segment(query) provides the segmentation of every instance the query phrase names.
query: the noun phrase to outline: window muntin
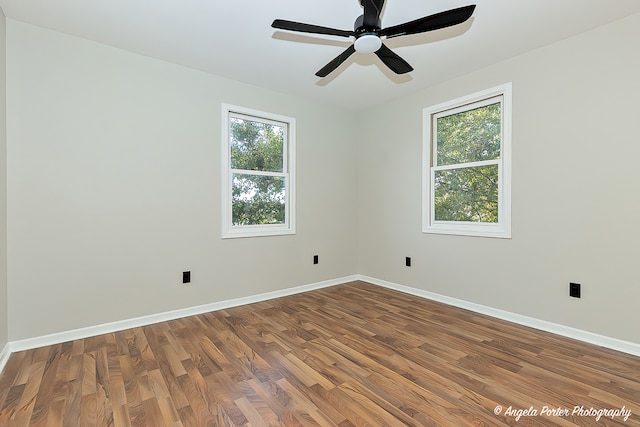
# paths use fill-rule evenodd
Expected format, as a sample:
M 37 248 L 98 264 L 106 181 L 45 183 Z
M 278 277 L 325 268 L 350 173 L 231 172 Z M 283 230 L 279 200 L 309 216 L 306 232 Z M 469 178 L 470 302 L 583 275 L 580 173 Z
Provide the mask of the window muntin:
M 294 223 L 294 191 L 293 174 L 295 119 L 223 104 L 223 121 L 224 125 L 223 146 L 223 238 L 290 234 L 295 233 Z
M 511 86 L 509 84 L 424 110 L 425 127 L 423 183 L 425 198 L 423 209 L 423 231 L 427 233 L 453 234 L 510 238 L 510 106 Z

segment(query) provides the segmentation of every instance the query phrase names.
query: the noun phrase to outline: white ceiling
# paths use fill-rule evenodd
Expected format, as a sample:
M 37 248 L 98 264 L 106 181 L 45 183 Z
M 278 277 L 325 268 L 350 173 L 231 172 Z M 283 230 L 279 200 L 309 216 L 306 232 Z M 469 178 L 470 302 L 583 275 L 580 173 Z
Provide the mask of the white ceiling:
M 311 97 L 346 108 L 357 109 L 376 104 L 478 69 L 507 58 L 613 21 L 640 11 L 639 0 L 387 0 L 382 15 L 382 26 L 387 27 L 460 6 L 478 4 L 472 19 L 461 25 L 433 32 L 390 39 L 385 43 L 411 64 L 416 70 L 403 76 L 395 75 L 386 69 L 374 55 L 355 54 L 327 78 L 319 79 L 313 74 L 348 46 L 350 40 L 337 37 L 291 33 L 272 29 L 269 24 L 277 18 L 348 30 L 353 29 L 353 23 L 362 10 L 357 0 L 92 0 L 0 0 L 0 5 L 8 18 L 33 24 L 237 80 L 284 92 Z

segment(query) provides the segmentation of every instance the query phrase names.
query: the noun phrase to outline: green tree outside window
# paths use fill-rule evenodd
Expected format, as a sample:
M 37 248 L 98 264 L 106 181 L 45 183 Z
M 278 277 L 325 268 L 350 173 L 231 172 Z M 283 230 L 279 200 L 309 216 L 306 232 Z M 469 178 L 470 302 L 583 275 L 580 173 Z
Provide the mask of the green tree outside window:
M 287 130 L 285 124 L 279 124 L 231 116 L 230 121 L 230 162 L 232 177 L 232 222 L 234 226 L 243 225 L 284 224 L 286 219 L 286 154 L 285 139 Z
M 501 102 L 491 104 L 452 114 L 436 116 L 435 120 L 434 193 L 434 209 L 436 221 L 455 221 L 489 223 L 498 223 L 499 164 L 501 145 Z

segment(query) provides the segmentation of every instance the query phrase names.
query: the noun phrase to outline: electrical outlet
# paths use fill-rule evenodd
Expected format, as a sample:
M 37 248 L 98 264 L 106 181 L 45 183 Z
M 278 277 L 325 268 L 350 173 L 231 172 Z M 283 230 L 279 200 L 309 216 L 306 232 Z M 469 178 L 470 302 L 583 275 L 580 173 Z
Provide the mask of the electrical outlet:
M 570 283 L 569 286 L 569 295 L 570 297 L 581 298 L 581 285 L 578 283 Z
M 406 257 L 405 260 L 405 266 L 407 267 L 411 267 L 411 257 Z
M 190 271 L 187 271 L 183 272 L 182 282 L 183 284 L 190 283 Z
M 319 263 L 319 257 L 318 255 L 314 255 L 313 258 L 313 263 L 314 265 Z

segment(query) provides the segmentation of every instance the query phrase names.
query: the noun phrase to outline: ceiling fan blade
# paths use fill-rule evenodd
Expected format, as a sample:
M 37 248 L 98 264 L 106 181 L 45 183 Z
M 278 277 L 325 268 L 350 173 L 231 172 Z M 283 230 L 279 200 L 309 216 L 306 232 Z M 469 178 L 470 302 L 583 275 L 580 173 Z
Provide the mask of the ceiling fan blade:
M 379 28 L 380 16 L 384 4 L 384 0 L 362 0 L 362 4 L 364 9 L 363 26 L 368 27 L 372 27 Z
M 333 71 L 338 67 L 355 52 L 355 48 L 353 44 L 317 72 L 315 75 L 319 77 L 325 77 Z
M 381 48 L 377 51 L 375 53 L 385 65 L 395 73 L 398 74 L 404 74 L 413 71 L 413 67 L 386 46 L 382 44 Z
M 462 23 L 469 19 L 472 15 L 476 6 L 474 5 L 467 6 L 442 12 L 405 23 L 380 30 L 379 36 L 385 36 L 389 38 L 405 35 L 421 33 L 444 28 Z
M 309 24 L 295 22 L 285 20 L 277 19 L 273 21 L 272 26 L 273 28 L 292 31 L 309 33 L 340 36 L 343 37 L 349 37 L 355 34 L 353 31 L 342 30 Z

